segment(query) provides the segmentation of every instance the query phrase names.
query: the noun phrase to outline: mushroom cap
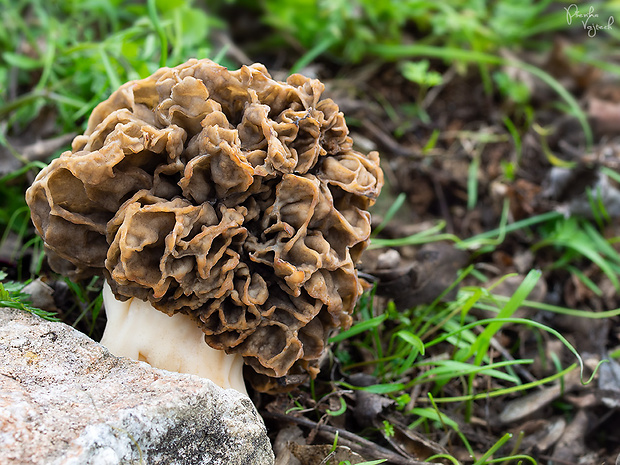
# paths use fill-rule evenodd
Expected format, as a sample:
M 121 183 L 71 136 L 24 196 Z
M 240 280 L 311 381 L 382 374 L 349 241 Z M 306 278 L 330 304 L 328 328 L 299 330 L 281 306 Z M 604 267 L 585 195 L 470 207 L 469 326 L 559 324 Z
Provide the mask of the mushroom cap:
M 364 155 L 354 150 L 343 115 L 331 99 L 321 99 L 324 84 L 295 73 L 284 82 L 273 80 L 263 65 L 257 64 L 231 71 L 208 60 L 192 60 L 174 68 L 162 68 L 148 78 L 124 84 L 92 112 L 85 133 L 73 139 L 72 148 L 42 170 L 26 195 L 36 229 L 44 240 L 52 269 L 77 279 L 104 274 L 118 299 L 141 298 L 167 314 L 183 313 L 193 316 L 211 347 L 244 356 L 249 380 L 257 390 L 271 392 L 287 389 L 318 373 L 318 360 L 333 329 L 350 326 L 352 310 L 362 289 L 354 266 L 368 242 L 370 226 L 369 206 L 375 202 L 384 181 L 377 152 Z

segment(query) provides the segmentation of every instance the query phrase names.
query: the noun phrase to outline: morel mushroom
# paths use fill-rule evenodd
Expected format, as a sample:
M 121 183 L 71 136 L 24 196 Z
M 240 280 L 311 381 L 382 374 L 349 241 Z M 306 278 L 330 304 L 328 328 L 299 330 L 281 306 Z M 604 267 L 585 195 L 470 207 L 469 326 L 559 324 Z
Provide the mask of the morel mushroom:
M 373 204 L 384 181 L 376 151 L 365 156 L 354 150 L 343 115 L 333 100 L 320 98 L 325 85 L 296 73 L 283 82 L 274 80 L 260 63 L 233 72 L 208 60 L 193 60 L 174 68 L 162 68 L 146 79 L 126 83 L 93 110 L 85 134 L 75 137 L 71 148 L 42 171 L 26 194 L 34 224 L 44 240 L 52 269 L 76 279 L 104 274 L 107 284 L 104 299 L 108 322 L 102 342 L 115 354 L 144 360 L 162 368 L 195 373 L 244 392 L 241 359 L 245 362 L 246 376 L 256 390 L 267 392 L 283 391 L 318 373 L 318 361 L 331 331 L 350 325 L 352 309 L 362 289 L 354 267 L 367 243 L 370 231 L 369 205 Z M 201 349 L 180 347 L 180 342 L 205 339 Z

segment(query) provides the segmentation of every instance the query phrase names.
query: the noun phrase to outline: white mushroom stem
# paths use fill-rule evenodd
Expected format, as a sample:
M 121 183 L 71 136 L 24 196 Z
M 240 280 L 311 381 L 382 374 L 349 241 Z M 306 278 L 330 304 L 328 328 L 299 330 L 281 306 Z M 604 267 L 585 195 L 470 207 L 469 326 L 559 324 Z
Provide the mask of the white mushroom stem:
M 124 302 L 117 300 L 106 281 L 103 291 L 103 300 L 108 321 L 101 342 L 112 354 L 146 362 L 154 367 L 181 373 L 192 374 L 209 379 L 222 388 L 232 388 L 247 395 L 243 377 L 243 357 L 236 355 L 230 355 L 220 350 L 213 349 L 205 342 L 203 333 L 191 318 L 183 314 L 177 314 L 171 317 L 156 309 L 149 303 L 136 298 L 132 298 Z

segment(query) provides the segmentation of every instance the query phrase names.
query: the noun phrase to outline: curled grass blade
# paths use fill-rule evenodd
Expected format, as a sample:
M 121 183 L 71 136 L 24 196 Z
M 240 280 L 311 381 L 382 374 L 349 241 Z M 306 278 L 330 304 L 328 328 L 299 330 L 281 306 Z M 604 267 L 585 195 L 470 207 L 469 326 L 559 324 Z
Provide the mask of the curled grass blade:
M 434 402 L 442 403 L 472 401 L 512 394 L 521 391 L 526 391 L 532 388 L 538 387 L 556 380 L 566 375 L 576 368 L 579 364 L 575 363 L 565 369 L 559 372 L 545 378 L 516 386 L 489 391 L 483 393 L 449 397 L 436 398 Z M 426 402 L 426 399 L 420 398 L 420 402 Z
M 595 375 L 598 368 L 593 371 L 593 373 L 587 381 L 584 381 L 583 374 L 585 366 L 581 357 L 575 348 L 559 332 L 552 328 L 541 323 L 521 318 L 491 318 L 487 319 L 484 319 L 465 325 L 454 331 L 443 335 L 425 344 L 427 349 L 461 332 L 475 327 L 482 324 L 491 324 L 508 323 L 521 324 L 537 328 L 547 332 L 553 335 L 561 341 L 575 356 L 578 360 L 580 368 L 581 380 L 582 384 L 586 385 L 590 383 Z
M 447 454 L 437 454 L 431 456 L 426 459 L 427 462 L 431 463 L 435 463 L 434 461 L 439 459 L 443 459 L 447 460 L 453 464 L 456 465 L 460 465 L 460 462 L 455 458 Z
M 426 354 L 425 353 L 424 343 L 422 341 L 418 336 L 409 331 L 405 330 L 399 330 L 394 336 L 400 338 L 409 344 L 412 348 L 416 350 L 422 355 Z
M 521 454 L 517 454 L 510 456 L 490 459 L 486 460 L 486 464 L 505 462 L 509 461 L 514 462 L 518 460 L 518 464 L 522 463 L 521 460 L 526 460 L 530 462 L 534 465 L 536 465 L 539 463 L 535 459 L 530 456 Z
M 337 410 L 333 411 L 329 409 L 326 409 L 326 413 L 331 416 L 335 417 L 344 414 L 347 409 L 347 404 L 344 398 L 340 396 L 340 401 L 341 405 Z

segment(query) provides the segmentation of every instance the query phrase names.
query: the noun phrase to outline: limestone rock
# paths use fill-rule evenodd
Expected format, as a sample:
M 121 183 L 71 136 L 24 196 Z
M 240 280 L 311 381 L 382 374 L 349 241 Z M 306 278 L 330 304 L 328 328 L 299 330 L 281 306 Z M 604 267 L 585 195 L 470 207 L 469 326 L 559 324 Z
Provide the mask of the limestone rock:
M 248 464 L 267 465 L 273 463 L 273 454 L 263 421 L 248 398 L 232 389 L 223 390 L 207 379 L 155 369 L 144 363 L 113 356 L 102 346 L 65 324 L 49 322 L 19 310 L 1 308 L 0 316 L 0 464 L 102 465 L 125 464 L 204 464 L 217 465 Z

